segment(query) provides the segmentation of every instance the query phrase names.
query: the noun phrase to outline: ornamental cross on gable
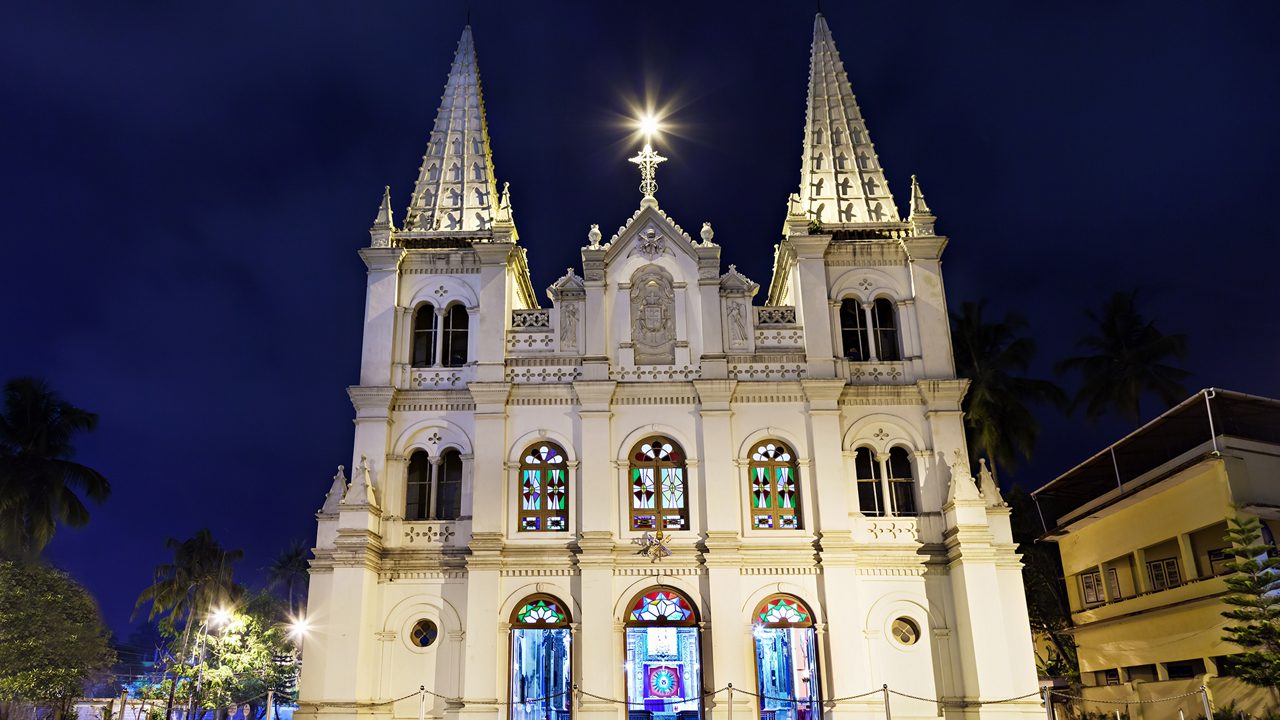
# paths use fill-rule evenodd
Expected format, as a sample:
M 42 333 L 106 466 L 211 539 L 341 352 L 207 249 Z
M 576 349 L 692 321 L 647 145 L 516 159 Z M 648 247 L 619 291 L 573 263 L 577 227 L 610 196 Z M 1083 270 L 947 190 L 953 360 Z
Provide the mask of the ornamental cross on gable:
M 650 143 L 646 142 L 642 151 L 628 161 L 634 163 L 639 167 L 641 175 L 641 183 L 639 187 L 645 198 L 650 199 L 654 198 L 657 189 L 656 178 L 656 169 L 658 164 L 668 159 L 657 154 L 653 149 Z

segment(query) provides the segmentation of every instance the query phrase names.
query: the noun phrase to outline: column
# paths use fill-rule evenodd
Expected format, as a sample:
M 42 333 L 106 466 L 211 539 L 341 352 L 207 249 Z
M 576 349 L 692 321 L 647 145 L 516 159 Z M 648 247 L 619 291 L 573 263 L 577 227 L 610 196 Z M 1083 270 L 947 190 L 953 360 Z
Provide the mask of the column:
M 430 472 L 429 470 L 429 500 L 427 518 L 430 520 L 438 520 L 438 515 L 437 510 L 438 488 L 443 460 L 440 455 L 429 457 Z
M 446 308 L 436 307 L 434 311 L 436 318 L 436 328 L 433 358 L 432 363 L 432 367 L 442 367 L 442 352 L 444 337 L 444 331 L 446 312 Z
M 1191 537 L 1187 534 L 1179 534 L 1177 538 L 1180 554 L 1180 559 L 1182 567 L 1182 582 L 1199 579 L 1200 575 L 1198 571 L 1194 549 L 1191 541 Z
M 1113 603 L 1117 599 L 1114 595 L 1108 575 L 1108 568 L 1106 564 L 1102 564 L 1097 567 L 1102 588 L 1103 596 L 1106 603 Z
M 880 465 L 881 486 L 883 497 L 883 514 L 886 516 L 892 516 L 897 514 L 895 504 L 891 495 L 892 486 L 889 479 L 889 471 L 888 456 L 885 454 L 876 453 L 874 458 Z
M 1134 573 L 1135 589 L 1138 594 L 1144 594 L 1151 591 L 1150 584 L 1150 580 L 1147 573 L 1146 556 L 1145 548 L 1140 548 L 1132 552 L 1134 567 Z
M 873 304 L 869 303 L 862 303 L 861 307 L 863 311 L 866 330 L 866 334 L 868 341 L 868 361 L 878 361 L 877 342 L 878 338 L 876 338 L 873 311 Z

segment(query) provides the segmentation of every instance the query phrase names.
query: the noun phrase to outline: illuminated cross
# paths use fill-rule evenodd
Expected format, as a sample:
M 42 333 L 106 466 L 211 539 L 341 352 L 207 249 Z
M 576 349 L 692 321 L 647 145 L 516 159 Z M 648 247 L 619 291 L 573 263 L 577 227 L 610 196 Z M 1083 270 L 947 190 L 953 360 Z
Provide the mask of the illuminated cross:
M 653 199 L 657 189 L 656 178 L 656 169 L 658 164 L 668 159 L 659 155 L 652 149 L 651 143 L 646 142 L 642 151 L 636 156 L 628 160 L 638 165 L 641 173 L 641 180 L 640 189 L 646 199 Z

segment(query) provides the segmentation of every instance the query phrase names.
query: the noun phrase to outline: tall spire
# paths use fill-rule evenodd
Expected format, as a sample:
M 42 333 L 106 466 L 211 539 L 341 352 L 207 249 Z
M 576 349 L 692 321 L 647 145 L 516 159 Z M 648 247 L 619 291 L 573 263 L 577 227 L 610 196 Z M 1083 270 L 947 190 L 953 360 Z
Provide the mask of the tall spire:
M 899 222 L 900 218 L 829 28 L 823 15 L 819 13 L 815 19 L 800 190 L 800 208 L 811 220 L 825 226 Z
M 406 216 L 404 227 L 405 232 L 454 231 L 466 234 L 491 231 L 495 222 L 499 220 L 499 196 L 497 191 L 479 73 L 471 27 L 467 25 L 462 32 Z

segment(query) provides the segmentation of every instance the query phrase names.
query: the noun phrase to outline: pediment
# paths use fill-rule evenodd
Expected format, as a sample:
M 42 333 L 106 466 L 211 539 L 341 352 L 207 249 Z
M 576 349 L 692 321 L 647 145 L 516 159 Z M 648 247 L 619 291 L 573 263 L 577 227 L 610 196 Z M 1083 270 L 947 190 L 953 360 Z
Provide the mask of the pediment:
M 694 248 L 698 246 L 684 229 L 657 206 L 638 209 L 625 224 L 621 226 L 606 246 L 604 261 L 607 265 L 618 259 L 624 259 L 636 254 L 651 262 L 664 255 L 676 257 L 683 255 L 697 263 L 697 255 Z

